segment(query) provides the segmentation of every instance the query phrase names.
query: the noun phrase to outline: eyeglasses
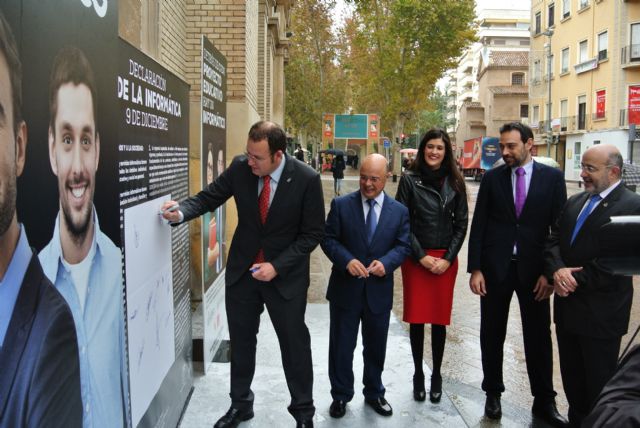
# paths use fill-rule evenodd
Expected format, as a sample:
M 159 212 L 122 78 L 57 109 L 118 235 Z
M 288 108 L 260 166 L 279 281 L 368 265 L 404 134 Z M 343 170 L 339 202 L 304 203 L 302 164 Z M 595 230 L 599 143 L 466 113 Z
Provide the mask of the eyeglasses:
M 265 160 L 266 158 L 259 157 L 251 154 L 247 152 L 245 152 L 244 155 L 249 159 L 255 162 L 260 162 Z
M 360 175 L 360 180 L 364 182 L 370 181 L 375 184 L 379 182 L 380 182 L 381 178 L 376 176 L 372 176 Z
M 592 165 L 581 163 L 580 166 L 582 171 L 586 172 L 590 174 L 598 172 L 601 168 L 596 167 Z M 605 164 L 604 169 L 609 169 L 613 167 L 615 165 L 606 165 Z

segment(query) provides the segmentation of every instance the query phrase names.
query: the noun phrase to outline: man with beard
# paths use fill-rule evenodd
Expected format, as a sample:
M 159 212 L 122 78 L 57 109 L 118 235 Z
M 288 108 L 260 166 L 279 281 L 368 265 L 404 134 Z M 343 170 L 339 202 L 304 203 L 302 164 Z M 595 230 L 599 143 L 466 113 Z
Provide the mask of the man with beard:
M 615 372 L 622 336 L 627 333 L 633 294 L 632 276 L 615 275 L 599 263 L 599 259 L 607 255 L 600 247 L 597 232 L 601 226 L 610 221 L 611 216 L 640 215 L 640 196 L 625 188 L 621 181 L 623 159 L 618 149 L 611 144 L 595 145 L 583 153 L 581 165 L 581 177 L 584 183 L 585 191 L 569 198 L 558 221 L 554 226 L 545 253 L 547 275 L 553 278 L 555 292 L 558 297 L 554 299 L 554 313 L 562 379 L 569 406 L 569 420 L 572 426 L 580 426 L 604 386 Z
M 126 374 L 124 362 L 124 321 L 122 297 L 121 252 L 100 230 L 97 215 L 93 202 L 100 147 L 100 141 L 97 129 L 97 113 L 96 88 L 93 72 L 85 55 L 76 47 L 65 47 L 54 58 L 49 85 L 49 100 L 50 116 L 48 149 L 51 167 L 58 179 L 59 203 L 60 210 L 56 219 L 53 237 L 39 255 L 45 273 L 64 297 L 72 310 L 77 334 L 80 362 L 84 426 L 119 427 L 125 423 L 125 408 Z
M 14 38 L 4 17 L 0 11 L 0 427 L 50 426 L 55 427 L 81 427 L 82 405 L 80 393 L 80 373 L 76 338 L 72 315 L 67 304 L 44 275 L 37 257 L 29 245 L 25 230 L 17 220 L 16 210 L 17 180 L 24 168 L 27 139 L 27 127 L 21 116 L 21 66 Z
M 481 317 L 480 336 L 484 379 L 481 385 L 486 394 L 485 415 L 491 419 L 498 419 L 502 416 L 500 398 L 504 389 L 502 367 L 509 308 L 514 290 L 518 297 L 523 328 L 524 349 L 531 391 L 534 398 L 532 414 L 553 426 L 564 426 L 568 423 L 557 411 L 552 380 L 553 371 L 549 297 L 553 290 L 543 274 L 543 257 L 544 243 L 566 200 L 566 185 L 561 171 L 532 161 L 533 134 L 530 128 L 520 123 L 509 123 L 500 128 L 500 146 L 505 164 L 486 172 L 479 189 L 469 239 L 468 270 L 471 290 L 481 297 Z

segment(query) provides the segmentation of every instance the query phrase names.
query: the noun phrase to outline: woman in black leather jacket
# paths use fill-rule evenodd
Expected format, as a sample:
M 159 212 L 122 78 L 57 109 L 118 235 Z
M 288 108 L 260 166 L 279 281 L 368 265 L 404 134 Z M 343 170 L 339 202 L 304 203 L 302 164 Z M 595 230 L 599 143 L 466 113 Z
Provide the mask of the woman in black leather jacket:
M 426 397 L 424 372 L 422 367 L 424 338 L 424 323 L 432 324 L 431 338 L 433 361 L 430 395 L 430 400 L 435 403 L 440 402 L 442 390 L 442 378 L 440 373 L 446 338 L 446 325 L 450 324 L 454 285 L 458 269 L 457 256 L 466 234 L 468 219 L 467 195 L 464 179 L 457 168 L 450 140 L 446 132 L 440 129 L 431 129 L 422 138 L 416 158 L 399 183 L 396 199 L 408 207 L 410 216 L 413 255 L 406 260 L 401 267 L 404 291 L 404 302 L 403 321 L 410 323 L 410 338 L 415 370 L 413 378 L 414 396 L 415 401 L 424 401 Z

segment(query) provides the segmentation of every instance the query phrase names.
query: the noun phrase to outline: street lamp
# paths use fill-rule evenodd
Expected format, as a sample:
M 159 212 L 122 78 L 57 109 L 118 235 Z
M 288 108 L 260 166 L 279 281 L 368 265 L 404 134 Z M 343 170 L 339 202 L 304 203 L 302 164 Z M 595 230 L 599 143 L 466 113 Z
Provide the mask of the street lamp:
M 551 38 L 555 32 L 550 28 L 545 31 L 541 33 L 548 37 L 548 41 L 545 47 L 546 48 L 547 66 L 547 88 L 548 92 L 547 115 L 547 156 L 551 157 L 551 144 L 553 136 L 551 122 L 551 78 L 552 68 L 551 59 L 552 55 L 551 44 Z

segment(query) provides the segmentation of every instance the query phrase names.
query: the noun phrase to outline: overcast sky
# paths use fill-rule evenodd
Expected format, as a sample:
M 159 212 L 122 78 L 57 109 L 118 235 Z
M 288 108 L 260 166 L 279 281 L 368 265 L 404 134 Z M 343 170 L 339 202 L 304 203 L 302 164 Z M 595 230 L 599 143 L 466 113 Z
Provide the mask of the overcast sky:
M 503 9 L 510 8 L 522 8 L 526 0 L 476 0 L 476 9 L 481 8 Z M 336 6 L 334 14 L 334 22 L 338 25 L 340 25 L 342 21 L 342 17 L 344 16 L 348 6 L 345 4 L 344 0 L 336 0 Z

